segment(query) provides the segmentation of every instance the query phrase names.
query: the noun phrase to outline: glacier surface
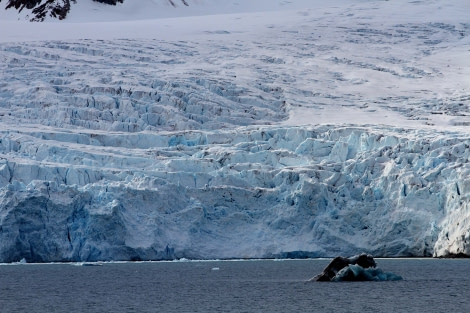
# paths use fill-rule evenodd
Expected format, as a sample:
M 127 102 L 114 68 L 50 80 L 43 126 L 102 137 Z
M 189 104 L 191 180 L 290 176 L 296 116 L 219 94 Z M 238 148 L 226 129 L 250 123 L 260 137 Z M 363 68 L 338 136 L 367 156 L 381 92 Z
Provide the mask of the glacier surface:
M 117 37 L 122 23 L 109 24 L 118 29 L 99 38 L 57 32 L 44 39 L 19 41 L 0 36 L 0 262 L 13 262 L 24 259 L 30 262 L 239 258 L 327 257 L 365 252 L 381 257 L 470 255 L 470 144 L 468 108 L 470 96 L 468 49 L 470 26 L 461 12 L 465 1 L 423 3 L 374 1 L 278 12 L 213 16 L 211 22 L 202 17 L 137 22 L 130 27 L 167 26 L 170 31 L 162 37 L 149 31 L 136 38 Z M 29 25 L 18 24 L 18 37 L 29 35 Z M 96 24 L 64 24 L 84 31 Z M 36 27 L 39 32 L 60 23 Z

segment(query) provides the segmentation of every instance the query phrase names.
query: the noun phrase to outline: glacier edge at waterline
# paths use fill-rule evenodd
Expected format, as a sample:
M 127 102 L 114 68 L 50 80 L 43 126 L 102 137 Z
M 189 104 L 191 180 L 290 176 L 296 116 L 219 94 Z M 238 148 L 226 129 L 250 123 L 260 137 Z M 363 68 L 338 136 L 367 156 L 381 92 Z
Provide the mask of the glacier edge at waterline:
M 265 126 L 237 131 L 213 132 L 181 132 L 167 135 L 167 145 L 142 151 L 149 159 L 147 164 L 142 156 L 127 160 L 129 170 L 120 172 L 112 168 L 107 155 L 82 155 L 52 146 L 44 148 L 45 142 L 58 144 L 54 140 L 32 141 L 29 135 L 3 131 L 1 146 L 3 153 L 18 155 L 18 159 L 1 160 L 2 179 L 0 217 L 1 262 L 13 262 L 24 258 L 29 262 L 64 261 L 149 260 L 183 258 L 204 259 L 223 258 L 324 257 L 365 251 L 376 256 L 392 257 L 409 256 L 448 256 L 454 254 L 469 254 L 467 225 L 468 217 L 467 196 L 470 186 L 468 159 L 470 155 L 468 137 L 462 134 L 449 134 L 397 128 L 344 126 L 278 127 Z M 80 162 L 61 165 L 50 160 L 73 159 L 70 153 Z M 121 141 L 127 140 L 134 134 L 121 134 Z M 195 144 L 193 138 L 205 136 L 205 140 Z M 177 145 L 169 145 L 176 136 L 180 138 Z M 85 158 L 91 162 L 91 166 L 83 166 Z M 29 153 L 27 163 L 20 158 Z

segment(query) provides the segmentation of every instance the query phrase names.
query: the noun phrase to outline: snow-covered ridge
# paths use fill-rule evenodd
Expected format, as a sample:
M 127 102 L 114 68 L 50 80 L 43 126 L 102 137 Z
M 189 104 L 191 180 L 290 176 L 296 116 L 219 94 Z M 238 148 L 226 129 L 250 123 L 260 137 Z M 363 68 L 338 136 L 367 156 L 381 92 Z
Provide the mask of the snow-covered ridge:
M 32 0 L 0 0 L 0 19 L 37 21 L 96 22 L 134 20 L 202 15 L 207 15 L 280 10 L 320 6 L 326 5 L 306 0 L 287 1 L 279 0 L 239 0 L 235 1 L 225 0 L 110 0 Z M 345 2 L 345 0 L 336 0 L 328 2 L 329 6 Z
M 470 29 L 464 10 L 466 2 L 455 0 L 428 3 L 412 1 L 365 1 L 352 4 L 258 14 L 212 15 L 210 24 L 202 17 L 121 23 L 100 23 L 103 33 L 92 32 L 98 23 L 61 23 L 64 33 L 40 33 L 56 23 L 35 24 L 5 23 L 20 26 L 0 35 L 0 262 L 42 261 L 146 260 L 184 258 L 326 257 L 367 252 L 377 256 L 429 256 L 470 255 L 469 176 L 470 141 L 468 107 L 470 98 L 468 46 Z

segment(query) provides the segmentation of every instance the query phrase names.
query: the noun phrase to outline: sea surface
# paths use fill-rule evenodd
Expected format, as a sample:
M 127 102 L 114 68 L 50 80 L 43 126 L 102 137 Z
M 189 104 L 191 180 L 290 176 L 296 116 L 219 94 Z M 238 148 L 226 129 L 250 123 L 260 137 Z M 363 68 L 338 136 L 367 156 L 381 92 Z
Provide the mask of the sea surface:
M 334 283 L 306 282 L 320 272 L 330 261 L 322 258 L 321 260 L 292 260 L 192 261 L 120 263 L 102 263 L 97 266 L 84 266 L 80 264 L 32 264 L 0 265 L 0 312 L 192 312 L 406 312 L 470 312 L 470 259 L 377 259 L 378 267 L 385 271 L 401 275 L 404 279 L 400 281 L 370 282 L 338 282 Z

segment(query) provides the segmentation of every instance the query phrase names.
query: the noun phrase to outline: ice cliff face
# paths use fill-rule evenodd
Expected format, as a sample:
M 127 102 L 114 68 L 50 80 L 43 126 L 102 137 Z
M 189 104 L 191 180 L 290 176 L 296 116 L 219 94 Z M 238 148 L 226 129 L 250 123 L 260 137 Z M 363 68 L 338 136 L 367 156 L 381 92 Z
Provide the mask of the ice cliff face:
M 466 59 L 470 26 L 462 21 L 438 22 L 441 14 L 431 14 L 431 22 L 415 23 L 422 2 L 406 3 L 413 20 L 385 23 L 379 13 L 387 16 L 394 5 L 381 0 L 373 7 L 333 8 L 292 12 L 288 24 L 276 14 L 253 35 L 243 28 L 190 28 L 192 38 L 166 41 L 152 38 L 66 40 L 0 43 L 0 262 L 35 261 L 153 260 L 183 258 L 327 257 L 365 252 L 378 256 L 433 256 L 470 255 L 470 164 L 470 147 L 468 107 L 469 95 Z M 251 23 L 249 17 L 231 16 L 237 26 Z
M 468 137 L 451 137 L 421 132 L 406 135 L 403 129 L 375 129 L 348 127 L 332 129 L 328 127 L 296 128 L 265 127 L 236 132 L 181 132 L 164 135 L 138 134 L 140 148 L 129 150 L 124 148 L 136 140 L 135 135 L 99 135 L 31 133 L 17 131 L 3 132 L 1 143 L 2 153 L 10 157 L 1 164 L 2 180 L 0 211 L 1 260 L 5 262 L 16 261 L 24 257 L 30 261 L 128 260 L 186 258 L 278 257 L 295 256 L 332 256 L 339 253 L 348 254 L 363 251 L 382 256 L 424 256 L 469 253 L 462 212 L 468 212 L 467 199 L 470 187 L 468 159 L 470 155 Z M 95 153 L 85 153 L 78 148 L 88 144 L 96 145 Z M 114 167 L 128 169 L 119 172 Z
M 31 261 L 61 261 L 129 259 L 214 258 L 312 256 L 332 256 L 339 253 L 348 254 L 364 251 L 381 256 L 428 256 L 470 252 L 467 244 L 468 198 L 470 185 L 468 160 L 470 153 L 468 137 L 440 135 L 423 131 L 408 133 L 402 129 L 375 129 L 351 127 L 325 127 L 304 128 L 259 127 L 242 131 L 212 132 L 175 132 L 166 135 L 128 134 L 94 136 L 90 134 L 51 134 L 46 132 L 4 131 L 1 142 L 2 153 L 10 157 L 1 164 L 2 180 L 0 211 L 1 260 L 7 262 L 25 258 Z M 95 145 L 94 152 L 83 152 L 85 145 Z M 139 148 L 126 148 L 138 139 Z

